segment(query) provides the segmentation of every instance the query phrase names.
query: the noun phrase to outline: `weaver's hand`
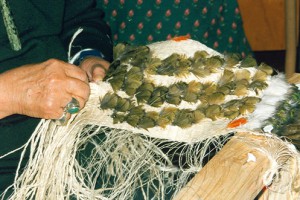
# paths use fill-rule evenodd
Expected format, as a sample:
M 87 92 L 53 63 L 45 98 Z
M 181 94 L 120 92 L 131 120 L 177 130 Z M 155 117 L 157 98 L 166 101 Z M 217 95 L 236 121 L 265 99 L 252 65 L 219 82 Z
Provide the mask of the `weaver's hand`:
M 75 98 L 79 103 L 79 110 L 83 107 L 89 96 L 90 90 L 88 82 L 88 78 L 85 71 L 74 65 L 55 59 L 51 59 L 42 63 L 26 65 L 0 74 L 0 118 L 2 118 L 12 114 L 21 114 L 33 117 L 49 119 L 58 119 L 63 115 L 66 105 Z
M 103 59 L 95 56 L 90 56 L 88 57 L 87 57 L 81 62 L 79 67 L 85 71 L 86 71 L 87 74 L 90 82 L 96 82 L 100 81 L 104 78 L 109 67 L 110 63 Z

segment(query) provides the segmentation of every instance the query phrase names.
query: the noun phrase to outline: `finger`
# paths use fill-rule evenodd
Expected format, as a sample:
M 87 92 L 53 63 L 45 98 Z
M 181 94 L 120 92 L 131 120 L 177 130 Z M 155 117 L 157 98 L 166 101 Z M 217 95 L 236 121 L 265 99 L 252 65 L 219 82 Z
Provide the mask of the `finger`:
M 95 82 L 102 81 L 106 74 L 107 70 L 102 64 L 96 63 L 98 64 L 94 64 L 91 69 L 92 71 L 92 76 L 91 81 Z
M 55 120 L 58 125 L 66 125 L 71 116 L 72 115 L 67 112 L 63 111 L 61 115 L 58 119 Z
M 86 71 L 90 81 L 96 82 L 101 80 L 103 79 L 105 75 L 107 70 L 109 69 L 110 63 L 107 61 L 101 58 L 97 57 L 92 57 L 92 56 L 82 60 L 84 61 L 80 64 L 80 68 Z
M 70 64 L 69 63 L 67 68 L 66 66 L 65 72 L 68 77 L 70 77 L 78 79 L 87 83 L 88 83 L 88 77 L 85 71 L 78 67 L 74 65 Z
M 88 83 L 84 82 L 74 78 L 70 78 L 66 84 L 66 91 L 70 94 L 70 98 L 69 101 L 71 101 L 71 97 L 77 98 L 77 99 L 80 103 L 80 108 L 83 108 L 84 105 L 86 101 L 87 101 L 90 94 L 90 88 Z

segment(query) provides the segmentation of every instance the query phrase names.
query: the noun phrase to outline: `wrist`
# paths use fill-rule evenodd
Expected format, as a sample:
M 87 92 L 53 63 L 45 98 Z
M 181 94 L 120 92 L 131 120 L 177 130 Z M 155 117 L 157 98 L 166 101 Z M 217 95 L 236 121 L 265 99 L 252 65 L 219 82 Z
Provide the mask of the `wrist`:
M 7 73 L 2 73 L 4 74 L 0 74 L 0 106 L 1 104 L 0 111 L 0 119 L 1 119 L 10 115 L 18 113 L 17 111 L 19 107 L 16 99 L 18 98 L 11 94 L 15 93 L 14 92 L 13 88 L 10 87 L 14 85 L 13 82 L 13 81 Z

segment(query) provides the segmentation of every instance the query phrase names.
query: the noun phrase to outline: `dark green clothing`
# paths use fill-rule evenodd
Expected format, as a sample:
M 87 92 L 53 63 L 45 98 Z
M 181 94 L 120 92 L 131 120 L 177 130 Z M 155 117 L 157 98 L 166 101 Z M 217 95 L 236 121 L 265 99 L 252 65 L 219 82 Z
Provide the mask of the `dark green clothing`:
M 69 42 L 75 31 L 81 26 L 85 30 L 76 39 L 73 44 L 72 55 L 82 49 L 87 48 L 92 48 L 97 49 L 103 53 L 107 58 L 107 60 L 111 60 L 112 51 L 110 38 L 109 40 L 110 30 L 107 26 L 101 19 L 104 14 L 101 10 L 93 8 L 94 0 L 50 0 L 25 0 L 21 1 L 8 1 L 12 16 L 22 43 L 22 48 L 19 52 L 11 49 L 3 21 L 0 16 L 0 68 L 1 72 L 11 68 L 25 64 L 44 61 L 49 58 L 58 58 L 66 61 Z
M 242 20 L 237 0 L 195 0 L 185 1 L 175 0 L 169 1 L 165 0 L 149 1 L 126 1 L 104 0 L 97 0 L 99 7 L 103 9 L 106 14 L 105 19 L 111 27 L 114 43 L 125 42 L 136 44 L 146 44 L 158 41 L 166 40 L 176 36 L 188 35 L 193 39 L 198 41 L 222 53 L 227 52 L 233 52 L 242 54 L 244 56 L 252 53 L 244 32 L 243 27 Z
M 22 146 L 23 144 L 27 142 L 39 121 L 39 119 L 35 119 L 22 117 L 23 118 L 19 117 L 19 119 L 14 119 L 17 121 L 12 121 L 11 123 L 7 122 L 4 124 L 0 124 L 0 143 L 1 141 L 0 154 L 1 156 L 17 148 Z M 20 159 L 20 155 L 21 151 L 12 154 L 0 160 L 0 194 L 9 185 L 13 183 L 13 179 L 16 171 L 18 162 Z M 24 162 L 22 166 L 26 165 Z
M 105 60 L 111 61 L 112 57 L 112 42 L 110 38 L 110 30 L 106 23 L 102 20 L 104 14 L 99 8 L 95 8 L 96 4 L 94 0 L 24 0 L 20 1 L 7 1 L 17 32 L 21 42 L 22 48 L 18 52 L 12 49 L 9 41 L 4 21 L 0 16 L 0 73 L 25 64 L 41 62 L 45 61 L 50 58 L 56 58 L 68 61 L 67 51 L 70 41 L 75 32 L 81 27 L 83 30 L 76 38 L 72 44 L 71 56 L 83 49 L 88 48 L 99 50 L 104 56 Z M 29 138 L 40 120 L 18 115 L 14 115 L 0 120 L 0 156 L 23 145 Z M 19 152 L 0 160 L 0 190 L 3 190 L 7 185 L 12 183 L 13 173 L 15 172 L 20 152 Z

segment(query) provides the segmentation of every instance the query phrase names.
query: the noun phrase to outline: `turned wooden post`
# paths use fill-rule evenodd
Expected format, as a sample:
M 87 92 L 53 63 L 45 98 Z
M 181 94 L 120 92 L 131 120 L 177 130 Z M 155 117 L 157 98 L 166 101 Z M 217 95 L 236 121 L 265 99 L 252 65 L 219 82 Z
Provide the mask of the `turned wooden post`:
M 257 145 L 267 145 L 264 140 L 264 137 L 260 137 L 255 135 L 241 133 L 233 137 L 200 171 L 178 194 L 173 200 L 239 200 L 253 200 L 260 192 L 264 187 L 263 180 L 263 176 L 270 166 L 269 158 L 254 147 Z M 245 137 L 247 141 L 245 143 Z

